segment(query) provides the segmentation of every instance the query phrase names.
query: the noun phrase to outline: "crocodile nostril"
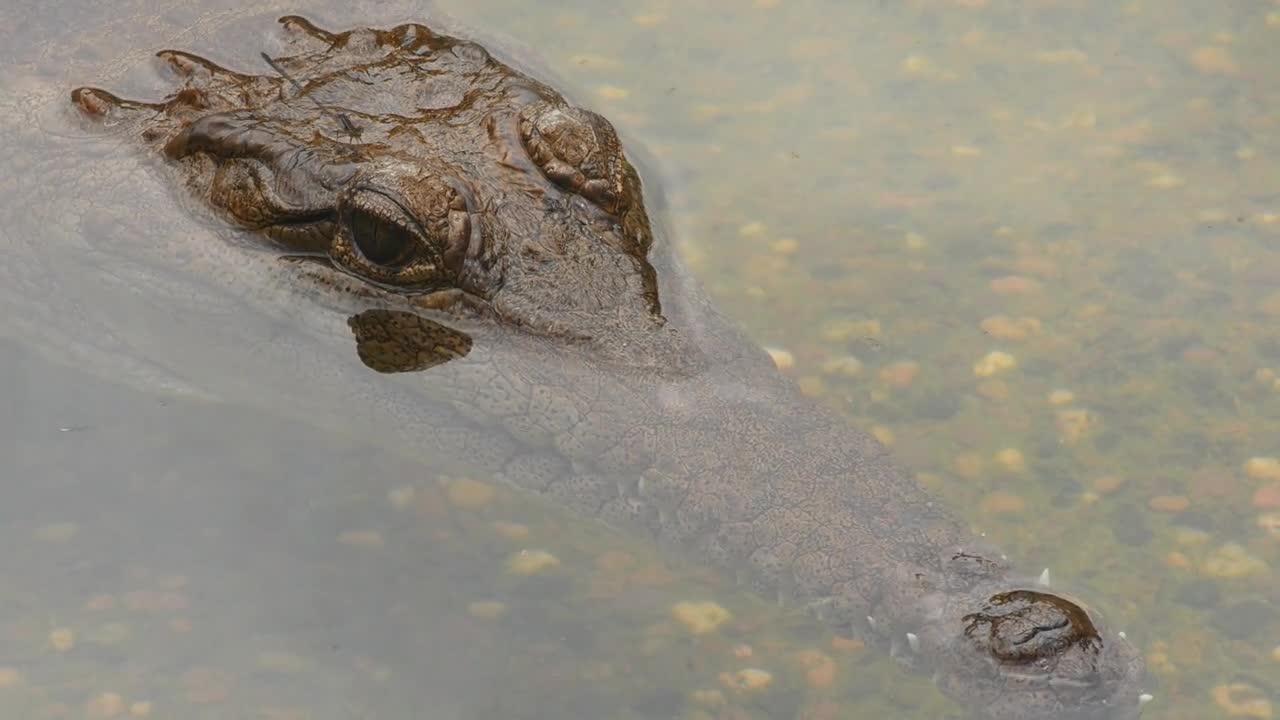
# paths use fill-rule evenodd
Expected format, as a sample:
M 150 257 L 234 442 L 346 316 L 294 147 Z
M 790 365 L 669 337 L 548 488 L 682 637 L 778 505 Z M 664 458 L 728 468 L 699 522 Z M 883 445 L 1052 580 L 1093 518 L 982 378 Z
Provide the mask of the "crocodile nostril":
M 1054 658 L 1070 648 L 1078 648 L 1095 652 L 1101 649 L 1101 639 L 1095 626 L 1083 608 L 1057 595 L 1033 590 L 1016 590 L 992 596 L 982 611 L 965 616 L 965 634 L 1001 662 L 1021 665 Z

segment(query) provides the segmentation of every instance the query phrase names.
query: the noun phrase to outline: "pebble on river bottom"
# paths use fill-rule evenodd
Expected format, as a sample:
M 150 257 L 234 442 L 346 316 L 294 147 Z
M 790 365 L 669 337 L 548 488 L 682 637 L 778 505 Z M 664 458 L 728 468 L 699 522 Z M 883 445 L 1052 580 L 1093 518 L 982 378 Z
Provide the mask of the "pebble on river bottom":
M 509 557 L 507 564 L 507 569 L 511 574 L 523 576 L 531 576 L 541 573 L 559 566 L 560 562 L 556 556 L 544 550 L 522 550 Z
M 711 633 L 733 617 L 730 611 L 717 603 L 710 601 L 697 602 L 683 601 L 675 604 L 672 608 L 672 616 L 696 635 Z
M 1228 717 L 1243 718 L 1254 718 L 1258 720 L 1270 720 L 1273 715 L 1271 702 L 1257 688 L 1242 682 L 1237 682 L 1215 686 L 1212 690 L 1211 694 L 1216 704 L 1225 712 Z

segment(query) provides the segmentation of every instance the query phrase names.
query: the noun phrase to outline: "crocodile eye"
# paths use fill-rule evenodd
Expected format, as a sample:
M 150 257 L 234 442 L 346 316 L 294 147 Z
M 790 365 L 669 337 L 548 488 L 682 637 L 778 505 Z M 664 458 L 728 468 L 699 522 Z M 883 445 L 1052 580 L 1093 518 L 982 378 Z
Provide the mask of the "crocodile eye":
M 524 108 L 521 112 L 519 126 L 521 138 L 529 155 L 548 178 L 565 189 L 582 195 L 611 214 L 620 215 L 626 210 L 625 173 L 620 143 L 612 126 L 601 116 L 580 108 L 556 106 L 545 102 L 538 102 Z
M 437 176 L 414 173 L 410 175 L 390 175 L 357 184 L 338 199 L 338 223 L 328 248 L 331 261 L 341 268 L 372 282 L 409 291 L 449 286 L 455 279 L 469 250 L 479 242 L 473 235 L 466 187 Z
M 366 260 L 376 265 L 387 267 L 395 267 L 409 259 L 415 243 L 415 239 L 412 233 L 401 225 L 360 209 L 355 209 L 350 212 L 349 227 L 353 243 Z

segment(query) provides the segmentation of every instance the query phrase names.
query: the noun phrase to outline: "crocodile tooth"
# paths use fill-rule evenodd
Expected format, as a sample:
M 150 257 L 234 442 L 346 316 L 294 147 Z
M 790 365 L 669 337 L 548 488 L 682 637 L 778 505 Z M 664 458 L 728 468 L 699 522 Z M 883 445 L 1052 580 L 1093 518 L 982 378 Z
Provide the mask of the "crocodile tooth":
M 1050 570 L 1046 567 L 1039 576 L 1038 580 L 1038 584 L 1045 587 L 1049 587 L 1051 583 L 1050 582 Z
M 871 616 L 869 615 L 865 617 L 869 625 L 874 631 L 877 627 L 877 621 Z
M 1127 635 L 1125 631 L 1120 631 L 1117 633 L 1119 638 L 1123 640 L 1127 640 Z
M 1143 706 L 1150 702 L 1154 699 L 1154 695 L 1147 693 L 1141 693 L 1138 698 L 1138 702 L 1139 706 Z
M 906 637 L 910 648 L 913 653 L 920 653 L 920 643 L 919 638 L 915 633 L 907 632 Z

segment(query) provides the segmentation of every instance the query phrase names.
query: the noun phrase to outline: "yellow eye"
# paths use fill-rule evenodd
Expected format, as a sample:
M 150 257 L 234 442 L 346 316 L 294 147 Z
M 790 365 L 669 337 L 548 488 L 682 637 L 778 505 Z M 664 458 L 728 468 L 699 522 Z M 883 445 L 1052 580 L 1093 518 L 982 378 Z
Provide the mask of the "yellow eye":
M 395 267 L 405 262 L 411 257 L 415 242 L 415 237 L 411 232 L 402 226 L 360 209 L 353 209 L 350 214 L 349 225 L 352 241 L 363 257 L 369 262 L 382 267 Z

